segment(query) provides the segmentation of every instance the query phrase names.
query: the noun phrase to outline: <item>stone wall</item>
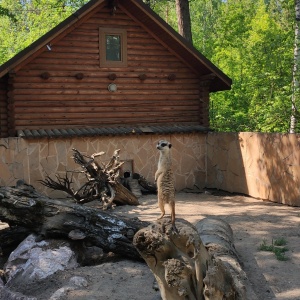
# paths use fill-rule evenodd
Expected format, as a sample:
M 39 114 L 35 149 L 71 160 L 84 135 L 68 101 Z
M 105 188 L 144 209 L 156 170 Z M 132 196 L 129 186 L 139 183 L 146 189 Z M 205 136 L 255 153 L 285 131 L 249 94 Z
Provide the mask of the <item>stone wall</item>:
M 154 181 L 154 176 L 156 169 L 159 155 L 155 146 L 158 140 L 166 139 L 172 142 L 173 161 L 177 192 L 186 187 L 193 188 L 195 184 L 200 188 L 216 188 L 231 192 L 243 193 L 255 197 L 281 203 L 300 206 L 300 135 L 289 134 L 235 133 L 220 133 L 198 134 L 174 134 L 162 136 L 152 135 L 88 138 L 54 139 L 31 140 L 19 138 L 10 138 L 0 139 L 0 185 L 14 185 L 18 179 L 23 179 L 34 186 L 40 191 L 57 198 L 59 193 L 52 193 L 37 182 L 47 175 L 53 178 L 55 174 L 64 175 L 66 171 L 80 169 L 72 160 L 72 147 L 88 155 L 102 151 L 106 152 L 102 159 L 108 162 L 115 149 L 120 149 L 120 158 L 125 161 L 124 170 L 131 170 L 140 173 L 150 181 Z M 82 174 L 76 173 L 73 179 L 77 188 L 83 180 Z
M 207 187 L 216 188 L 232 192 L 236 192 L 246 194 L 254 197 L 290 205 L 300 206 L 300 134 L 274 134 L 252 133 L 209 133 L 207 139 Z
M 115 149 L 120 149 L 120 158 L 125 161 L 124 167 L 124 171 L 133 171 L 141 174 L 151 182 L 154 182 L 154 176 L 157 166 L 159 154 L 156 148 L 157 141 L 161 139 L 168 139 L 172 144 L 172 154 L 176 185 L 178 191 L 186 187 L 193 187 L 196 182 L 200 183 L 204 186 L 206 178 L 206 134 L 176 134 L 163 136 L 153 135 L 135 135 L 129 136 L 111 137 L 56 139 L 43 139 L 37 140 L 33 139 L 11 138 L 6 138 L 0 139 L 0 186 L 6 185 L 10 186 L 14 185 L 18 179 L 23 179 L 40 191 L 54 197 L 62 196 L 61 193 L 54 193 L 42 186 L 37 180 L 45 179 L 47 175 L 54 179 L 56 174 L 64 175 L 66 171 L 75 170 L 80 170 L 79 166 L 75 164 L 72 158 L 72 148 L 75 148 L 84 154 L 90 155 L 94 153 L 104 151 L 105 155 L 101 156 L 100 161 L 107 162 L 111 157 Z M 79 187 L 84 178 L 82 174 L 76 173 L 73 178 L 75 187 Z

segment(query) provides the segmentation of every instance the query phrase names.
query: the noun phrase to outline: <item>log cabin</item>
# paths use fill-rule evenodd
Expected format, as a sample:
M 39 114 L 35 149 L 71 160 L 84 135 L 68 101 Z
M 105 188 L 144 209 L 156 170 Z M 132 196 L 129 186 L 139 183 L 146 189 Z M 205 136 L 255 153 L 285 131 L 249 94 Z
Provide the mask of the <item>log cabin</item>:
M 209 92 L 228 90 L 231 86 L 231 79 L 206 58 L 140 0 L 91 0 L 75 13 L 39 39 L 5 63 L 0 68 L 0 137 L 17 137 L 30 138 L 114 135 L 133 133 L 145 134 L 150 133 L 203 132 L 209 128 Z
M 167 139 L 174 145 L 173 151 L 174 171 L 177 190 L 194 186 L 203 187 L 207 180 L 207 137 L 206 133 L 209 129 L 209 96 L 211 92 L 230 90 L 232 80 L 227 76 L 157 15 L 141 0 L 91 0 L 79 10 L 1 66 L 0 75 L 0 185 L 14 185 L 19 178 L 34 186 L 40 191 L 49 194 L 38 182 L 48 176 L 53 178 L 75 168 L 69 153 L 75 148 L 88 155 L 97 152 L 104 152 L 103 161 L 108 160 L 113 150 L 121 149 L 121 159 L 125 162 L 123 170 L 140 173 L 150 181 L 154 180 L 157 156 L 155 145 L 160 138 Z M 83 184 L 79 173 L 73 176 L 74 185 L 78 187 Z

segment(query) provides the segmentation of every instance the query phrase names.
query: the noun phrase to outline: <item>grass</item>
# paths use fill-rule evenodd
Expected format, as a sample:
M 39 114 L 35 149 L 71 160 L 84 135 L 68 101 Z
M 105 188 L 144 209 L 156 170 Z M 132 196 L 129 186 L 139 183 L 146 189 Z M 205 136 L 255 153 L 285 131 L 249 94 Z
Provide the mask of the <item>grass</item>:
M 261 243 L 258 250 L 263 251 L 273 252 L 278 260 L 281 261 L 285 261 L 289 259 L 285 256 L 285 251 L 286 253 L 289 249 L 286 247 L 284 247 L 287 243 L 285 239 L 284 238 L 280 238 L 278 239 L 272 240 L 272 244 L 270 245 L 269 246 L 264 238 L 262 245 Z

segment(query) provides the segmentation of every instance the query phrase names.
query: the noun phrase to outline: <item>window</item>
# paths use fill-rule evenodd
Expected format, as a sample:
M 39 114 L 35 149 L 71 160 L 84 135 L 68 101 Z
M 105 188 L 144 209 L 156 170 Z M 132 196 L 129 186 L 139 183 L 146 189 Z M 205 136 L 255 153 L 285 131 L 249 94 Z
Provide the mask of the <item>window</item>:
M 117 29 L 113 28 L 99 28 L 99 40 L 100 46 L 99 44 L 100 56 L 100 67 L 127 67 L 127 37 L 126 30 Z

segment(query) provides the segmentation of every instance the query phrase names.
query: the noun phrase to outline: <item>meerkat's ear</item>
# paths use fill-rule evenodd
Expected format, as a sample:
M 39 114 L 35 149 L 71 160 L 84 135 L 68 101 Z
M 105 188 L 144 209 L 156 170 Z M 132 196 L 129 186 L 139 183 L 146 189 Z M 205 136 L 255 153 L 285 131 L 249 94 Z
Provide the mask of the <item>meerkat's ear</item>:
M 169 144 L 169 148 L 173 147 L 172 146 L 172 144 Z

